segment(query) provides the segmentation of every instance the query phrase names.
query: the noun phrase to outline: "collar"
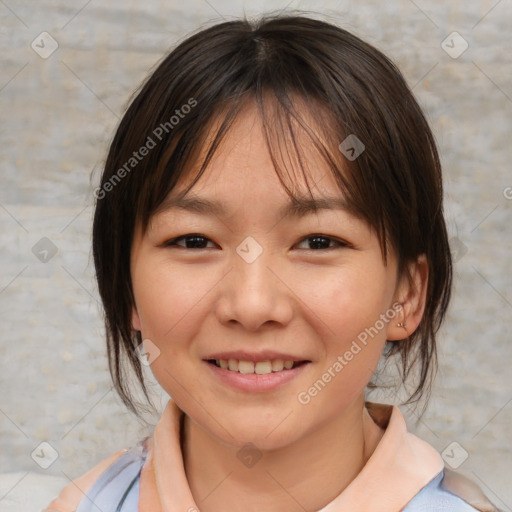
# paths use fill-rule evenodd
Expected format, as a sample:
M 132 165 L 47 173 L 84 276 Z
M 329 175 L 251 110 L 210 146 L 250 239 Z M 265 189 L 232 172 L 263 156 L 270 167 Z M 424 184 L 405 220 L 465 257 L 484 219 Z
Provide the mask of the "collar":
M 398 407 L 367 402 L 364 410 L 365 418 L 364 423 L 365 437 L 375 449 L 363 468 L 353 481 L 335 498 L 318 512 L 342 512 L 356 509 L 361 512 L 368 512 L 376 510 L 380 512 L 398 512 L 424 487 L 443 470 L 444 464 L 440 455 L 434 448 L 408 431 L 402 413 Z M 183 412 L 171 398 L 167 404 L 148 444 L 148 456 L 141 473 L 139 507 L 139 512 L 165 512 L 184 511 L 197 512 L 199 508 L 194 500 L 186 477 L 180 443 L 180 431 Z
M 366 409 L 375 423 L 380 425 L 385 431 L 367 463 L 353 481 L 332 501 L 318 512 L 339 512 L 357 509 L 362 512 L 378 511 L 383 512 L 396 512 L 403 509 L 414 496 L 443 470 L 445 464 L 438 452 L 430 445 L 416 436 L 408 432 L 404 417 L 398 407 L 366 402 Z

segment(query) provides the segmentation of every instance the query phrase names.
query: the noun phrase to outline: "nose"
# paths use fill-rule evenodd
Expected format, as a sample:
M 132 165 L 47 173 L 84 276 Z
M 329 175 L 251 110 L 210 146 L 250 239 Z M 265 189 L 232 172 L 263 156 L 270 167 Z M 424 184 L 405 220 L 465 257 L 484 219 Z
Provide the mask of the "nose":
M 281 275 L 275 261 L 264 251 L 254 260 L 244 259 L 243 254 L 233 253 L 233 266 L 231 270 L 222 281 L 219 291 L 220 295 L 216 304 L 216 314 L 219 321 L 227 326 L 237 324 L 249 331 L 257 331 L 267 326 L 284 326 L 290 322 L 293 316 L 293 293 Z

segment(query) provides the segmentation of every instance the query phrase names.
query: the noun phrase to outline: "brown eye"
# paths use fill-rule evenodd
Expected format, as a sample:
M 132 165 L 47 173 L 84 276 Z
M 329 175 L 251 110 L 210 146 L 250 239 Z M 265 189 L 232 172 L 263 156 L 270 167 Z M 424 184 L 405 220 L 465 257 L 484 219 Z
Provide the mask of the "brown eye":
M 163 244 L 167 247 L 175 246 L 182 247 L 186 249 L 203 249 L 208 248 L 207 246 L 208 242 L 212 242 L 208 238 L 200 234 L 187 234 L 173 239 Z
M 345 247 L 349 245 L 346 243 L 328 236 L 317 234 L 311 235 L 303 239 L 298 245 L 302 245 L 305 241 L 307 246 L 301 248 L 308 250 L 319 250 L 332 249 L 340 247 Z M 332 242 L 334 245 L 330 246 Z

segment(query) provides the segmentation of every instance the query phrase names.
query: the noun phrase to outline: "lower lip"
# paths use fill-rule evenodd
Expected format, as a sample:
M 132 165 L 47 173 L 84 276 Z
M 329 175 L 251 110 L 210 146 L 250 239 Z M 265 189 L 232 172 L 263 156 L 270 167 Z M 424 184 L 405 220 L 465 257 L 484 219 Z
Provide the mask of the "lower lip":
M 204 361 L 204 363 L 208 366 L 215 376 L 225 383 L 240 390 L 250 392 L 263 392 L 273 390 L 297 377 L 306 367 L 310 363 L 304 363 L 294 368 L 262 375 L 253 373 L 249 374 L 245 374 L 225 369 Z

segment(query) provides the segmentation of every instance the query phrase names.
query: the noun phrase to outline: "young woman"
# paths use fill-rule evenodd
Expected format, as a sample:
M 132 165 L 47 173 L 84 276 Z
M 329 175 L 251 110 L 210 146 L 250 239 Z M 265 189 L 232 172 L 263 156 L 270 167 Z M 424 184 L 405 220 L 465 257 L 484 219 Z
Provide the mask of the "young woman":
M 150 512 L 291 511 L 453 511 L 496 510 L 473 483 L 445 469 L 438 451 L 408 432 L 399 408 L 366 401 L 366 392 L 381 358 L 398 357 L 404 382 L 414 379 L 410 403 L 427 394 L 436 362 L 436 335 L 449 302 L 452 272 L 442 205 L 441 170 L 434 139 L 422 113 L 399 71 L 381 52 L 341 28 L 306 17 L 267 16 L 254 23 L 244 20 L 221 23 L 191 36 L 169 54 L 144 83 L 122 119 L 109 152 L 97 198 L 93 232 L 93 249 L 100 294 L 104 305 L 111 372 L 116 388 L 126 405 L 137 413 L 127 371 L 133 370 L 147 396 L 142 370 L 147 364 L 170 399 L 152 435 L 130 449 L 116 453 L 64 489 L 47 509 L 55 511 Z

